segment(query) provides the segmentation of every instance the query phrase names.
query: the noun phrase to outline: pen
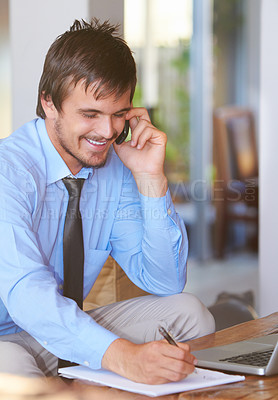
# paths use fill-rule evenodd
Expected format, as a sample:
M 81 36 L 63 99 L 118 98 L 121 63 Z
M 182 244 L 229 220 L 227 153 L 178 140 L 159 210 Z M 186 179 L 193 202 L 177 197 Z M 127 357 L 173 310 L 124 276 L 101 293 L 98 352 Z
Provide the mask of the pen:
M 178 347 L 178 345 L 176 341 L 174 339 L 172 335 L 168 332 L 167 332 L 161 325 L 158 329 L 161 335 L 166 339 L 169 344 L 174 345 Z M 193 373 L 197 374 L 198 372 L 196 368 Z M 196 366 L 196 361 L 195 364 Z
M 166 339 L 169 344 L 173 345 L 178 346 L 176 342 L 170 333 L 165 330 L 161 325 L 158 329 L 161 335 Z

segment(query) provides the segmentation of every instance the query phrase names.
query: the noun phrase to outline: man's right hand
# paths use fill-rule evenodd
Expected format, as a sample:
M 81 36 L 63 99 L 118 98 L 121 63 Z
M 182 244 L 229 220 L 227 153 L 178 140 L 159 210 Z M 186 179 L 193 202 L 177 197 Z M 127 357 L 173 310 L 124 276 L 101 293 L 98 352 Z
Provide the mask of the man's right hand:
M 147 384 L 159 384 L 181 380 L 194 371 L 196 361 L 195 357 L 191 354 L 189 345 L 184 343 L 179 343 L 178 347 L 169 344 L 164 340 L 150 342 L 143 344 L 136 344 L 124 339 L 117 339 L 109 346 L 102 359 L 102 367 L 134 381 Z

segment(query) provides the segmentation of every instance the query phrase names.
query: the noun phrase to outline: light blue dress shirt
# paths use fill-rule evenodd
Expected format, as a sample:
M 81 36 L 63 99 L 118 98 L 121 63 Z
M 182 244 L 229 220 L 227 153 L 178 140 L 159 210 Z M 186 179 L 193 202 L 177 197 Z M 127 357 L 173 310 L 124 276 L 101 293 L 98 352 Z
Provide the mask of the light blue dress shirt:
M 70 171 L 48 137 L 44 120 L 36 119 L 26 124 L 0 143 L 0 330 L 0 336 L 25 330 L 47 349 L 58 357 L 95 368 L 100 368 L 102 357 L 108 347 L 118 336 L 98 325 L 90 316 L 78 308 L 75 302 L 61 295 L 63 287 L 63 229 L 68 200 L 68 193 L 61 179 L 69 175 Z M 141 288 L 151 293 L 164 296 L 181 292 L 185 284 L 188 243 L 185 228 L 173 206 L 169 192 L 163 198 L 150 198 L 139 194 L 131 172 L 124 166 L 111 147 L 106 165 L 100 169 L 84 168 L 75 176 L 85 178 L 80 203 L 80 209 L 82 216 L 85 254 L 84 275 L 84 298 L 87 296 L 109 254 L 119 263 L 132 281 Z

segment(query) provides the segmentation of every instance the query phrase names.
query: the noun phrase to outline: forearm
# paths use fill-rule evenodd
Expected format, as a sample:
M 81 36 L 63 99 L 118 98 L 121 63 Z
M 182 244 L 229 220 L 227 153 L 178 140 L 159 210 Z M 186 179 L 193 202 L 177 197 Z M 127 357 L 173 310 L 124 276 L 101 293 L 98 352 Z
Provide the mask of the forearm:
M 155 175 L 146 174 L 142 173 L 143 174 L 134 174 L 134 178 L 136 182 L 138 189 L 139 193 L 147 197 L 161 197 L 165 196 L 168 188 L 168 184 L 166 176 L 163 173 Z
M 24 227 L 8 224 L 2 221 L 0 225 L 1 247 L 1 266 L 0 279 L 1 283 L 0 293 L 3 303 L 0 303 L 0 331 L 10 333 L 18 332 L 18 327 L 26 331 L 51 353 L 61 358 L 85 365 L 89 365 L 93 368 L 100 368 L 102 356 L 111 342 L 117 339 L 116 335 L 97 324 L 89 315 L 79 309 L 75 302 L 59 294 L 56 281 L 50 267 L 44 265 L 45 258 L 40 254 L 36 240 L 36 234 Z
M 142 250 L 145 269 L 144 278 L 154 283 L 157 291 L 156 294 L 165 295 L 178 293 L 183 290 L 186 280 L 186 267 L 188 251 L 188 243 L 186 231 L 184 224 L 177 214 L 173 205 L 169 191 L 163 198 L 150 199 L 140 195 L 143 217 L 143 231 Z
M 138 197 L 128 197 L 127 194 L 133 194 L 135 190 L 129 181 L 123 189 L 125 195 L 123 197 L 117 213 L 111 237 L 111 243 L 113 248 L 112 255 L 125 271 L 129 277 L 136 285 L 149 292 L 160 295 L 167 295 L 181 292 L 185 284 L 186 274 L 186 265 L 188 250 L 188 242 L 185 227 L 183 222 L 176 213 L 168 190 L 166 196 L 158 198 L 147 197 L 142 195 Z
M 8 311 L 13 318 L 13 322 L 31 335 L 44 347 L 50 352 L 58 357 L 83 365 L 86 365 L 94 369 L 100 368 L 103 355 L 109 346 L 118 336 L 99 325 L 86 313 L 80 310 L 74 302 L 56 293 L 54 284 L 44 275 L 33 273 L 32 279 L 34 284 L 27 278 L 22 280 L 21 283 L 16 285 L 14 289 L 9 291 L 8 295 L 8 299 L 5 299 Z M 36 281 L 44 280 L 45 285 L 41 285 L 39 290 L 36 287 Z

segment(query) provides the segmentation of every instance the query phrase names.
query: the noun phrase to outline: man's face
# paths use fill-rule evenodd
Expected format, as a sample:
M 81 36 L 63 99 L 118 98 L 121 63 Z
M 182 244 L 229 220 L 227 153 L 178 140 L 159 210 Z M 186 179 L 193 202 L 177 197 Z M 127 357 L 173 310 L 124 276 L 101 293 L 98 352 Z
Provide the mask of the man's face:
M 68 96 L 62 103 L 62 111 L 58 112 L 54 106 L 54 110 L 51 115 L 47 114 L 46 121 L 46 127 L 51 141 L 74 175 L 78 173 L 82 167 L 100 167 L 104 165 L 106 161 L 109 148 L 124 128 L 125 119 L 127 111 L 131 108 L 130 97 L 130 91 L 128 91 L 118 99 L 113 95 L 104 99 L 96 100 L 94 96 L 94 91 L 89 88 L 86 93 L 83 82 L 79 82 L 70 92 Z

